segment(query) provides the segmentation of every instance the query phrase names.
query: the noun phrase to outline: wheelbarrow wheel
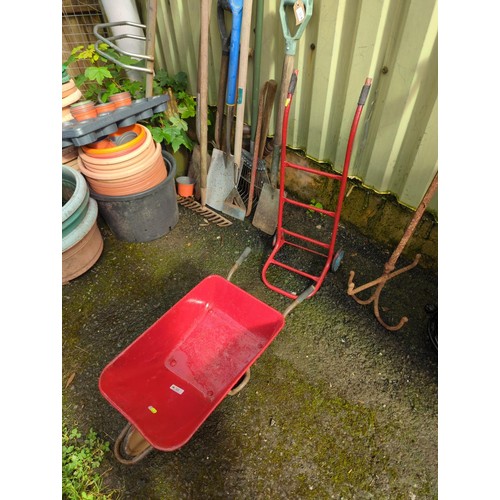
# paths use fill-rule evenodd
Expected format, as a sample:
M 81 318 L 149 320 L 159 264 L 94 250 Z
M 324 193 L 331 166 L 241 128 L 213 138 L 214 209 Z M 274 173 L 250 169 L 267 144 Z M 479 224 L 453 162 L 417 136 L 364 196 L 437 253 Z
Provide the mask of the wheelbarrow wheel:
M 250 367 L 228 393 L 230 396 L 234 396 L 238 393 L 246 386 L 250 379 Z
M 340 249 L 342 250 L 337 251 L 333 259 L 331 266 L 331 271 L 336 272 L 340 266 L 340 265 L 345 253 L 344 250 Z
M 121 432 L 115 442 L 114 449 L 115 458 L 121 463 L 128 465 L 136 463 L 153 450 L 153 447 L 132 424 L 128 423 Z

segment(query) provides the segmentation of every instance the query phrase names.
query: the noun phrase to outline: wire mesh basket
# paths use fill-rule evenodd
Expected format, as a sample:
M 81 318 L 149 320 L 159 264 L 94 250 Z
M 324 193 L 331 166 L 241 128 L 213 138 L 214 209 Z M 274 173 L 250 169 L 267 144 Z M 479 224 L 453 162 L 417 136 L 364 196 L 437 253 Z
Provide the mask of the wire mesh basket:
M 253 156 L 247 151 L 243 149 L 241 158 L 242 164 L 240 178 L 238 184 L 238 191 L 246 206 L 248 206 L 248 202 L 250 194 L 251 175 L 253 160 Z M 252 206 L 254 207 L 261 193 L 262 187 L 265 183 L 270 183 L 269 175 L 268 175 L 266 163 L 263 159 L 259 159 L 257 165 L 257 169 L 254 186 Z

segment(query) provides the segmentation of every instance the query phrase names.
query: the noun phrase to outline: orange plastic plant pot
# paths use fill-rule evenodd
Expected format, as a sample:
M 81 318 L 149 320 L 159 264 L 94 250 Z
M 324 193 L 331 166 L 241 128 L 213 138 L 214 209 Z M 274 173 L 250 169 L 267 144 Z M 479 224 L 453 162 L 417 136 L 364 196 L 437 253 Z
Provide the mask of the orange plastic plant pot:
M 193 195 L 194 191 L 195 179 L 185 176 L 181 176 L 176 179 L 177 189 L 179 196 L 184 197 L 188 197 Z
M 90 156 L 96 156 L 102 158 L 114 158 L 119 157 L 136 149 L 146 141 L 146 132 L 147 128 L 139 124 L 135 124 L 130 126 L 121 128 L 116 132 L 110 135 L 105 139 L 86 146 L 82 146 L 83 151 Z M 115 143 L 119 138 L 130 133 L 135 134 L 135 137 L 128 141 L 118 145 Z
M 154 142 L 148 129 L 146 129 L 146 139 L 144 143 L 136 149 L 128 153 L 123 154 L 123 156 L 108 158 L 104 158 L 96 156 L 90 156 L 85 153 L 81 147 L 79 149 L 79 157 L 84 164 L 94 169 L 108 171 L 117 168 L 121 168 L 125 166 L 129 166 L 137 162 L 140 157 L 147 154 L 151 155 L 154 151 Z

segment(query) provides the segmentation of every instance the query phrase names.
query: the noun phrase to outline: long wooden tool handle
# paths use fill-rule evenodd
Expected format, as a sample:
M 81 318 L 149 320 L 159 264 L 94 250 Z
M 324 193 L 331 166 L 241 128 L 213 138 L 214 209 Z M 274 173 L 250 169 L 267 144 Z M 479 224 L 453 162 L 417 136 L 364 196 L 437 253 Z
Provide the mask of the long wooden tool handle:
M 293 71 L 294 57 L 295 56 L 286 54 L 284 59 L 280 92 L 278 98 L 278 109 L 276 117 L 275 133 L 273 143 L 274 145 L 272 162 L 271 167 L 271 184 L 275 189 L 278 184 L 278 169 L 280 160 L 283 122 L 285 103 L 287 96 L 289 83 Z
M 216 115 L 214 137 L 216 149 L 222 149 L 222 137 L 223 123 L 224 109 L 226 93 L 228 69 L 229 53 L 223 53 L 221 57 L 221 62 L 219 82 L 219 90 Z
M 199 79 L 200 77 L 200 104 L 199 108 L 200 114 L 200 154 L 201 158 L 200 165 L 200 182 L 201 204 L 204 207 L 206 203 L 207 176 L 208 169 L 207 163 L 207 146 L 208 138 L 207 121 L 208 83 L 208 53 L 209 31 L 211 4 L 211 0 L 202 0 L 201 3 L 200 57 Z
M 151 59 L 146 60 L 146 68 L 151 71 L 146 74 L 145 97 L 149 98 L 153 96 L 154 63 L 155 51 L 155 38 L 156 28 L 157 6 L 157 0 L 149 0 L 147 8 L 146 45 L 146 53 Z
M 282 76 L 280 91 L 278 98 L 278 109 L 276 117 L 275 136 L 274 144 L 281 145 L 283 121 L 284 110 L 291 76 L 293 72 L 294 56 L 286 55 L 283 63 Z
M 261 136 L 259 141 L 258 154 L 258 158 L 261 159 L 263 158 L 264 151 L 266 144 L 266 139 L 268 135 L 270 121 L 271 115 L 274 105 L 275 97 L 277 89 L 277 82 L 273 79 L 266 82 L 268 85 L 262 120 L 262 125 Z
M 266 82 L 262 88 L 259 95 L 259 102 L 257 118 L 256 130 L 252 162 L 251 175 L 246 216 L 248 217 L 251 213 L 253 205 L 254 190 L 259 158 L 257 153 L 259 149 L 260 143 L 262 136 L 262 121 L 265 101 L 269 86 L 269 82 Z
M 239 63 L 238 84 L 235 134 L 234 151 L 234 161 L 236 168 L 240 168 L 241 164 L 243 129 L 245 106 L 246 86 L 248 67 L 248 63 L 249 45 L 251 28 L 252 6 L 252 0 L 245 0 L 243 11 L 240 45 L 240 56 Z

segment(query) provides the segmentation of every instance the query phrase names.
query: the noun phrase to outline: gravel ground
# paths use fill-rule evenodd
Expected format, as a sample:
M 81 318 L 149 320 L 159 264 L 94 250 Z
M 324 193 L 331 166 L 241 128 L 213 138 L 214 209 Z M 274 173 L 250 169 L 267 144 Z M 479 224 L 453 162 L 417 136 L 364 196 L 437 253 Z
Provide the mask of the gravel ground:
M 106 485 L 118 491 L 121 498 L 146 499 L 276 498 L 429 499 L 438 497 L 438 354 L 427 333 L 428 317 L 424 306 L 437 303 L 438 275 L 419 266 L 387 282 L 380 297 L 380 313 L 387 323 L 396 324 L 403 315 L 410 319 L 400 331 L 390 333 L 375 320 L 373 304 L 361 305 L 346 293 L 350 270 L 354 270 L 356 287 L 379 277 L 393 250 L 370 241 L 350 225 L 340 224 L 336 247 L 346 251 L 339 270 L 328 274 L 321 288 L 287 317 L 285 326 L 251 369 L 251 382 L 236 396 L 226 397 L 185 445 L 172 453 L 155 450 L 135 465 L 122 465 L 110 452 L 106 459 Z M 99 393 L 98 377 L 106 365 L 205 277 L 213 273 L 225 276 L 243 249 L 249 245 L 253 251 L 232 279 L 235 284 L 281 312 L 291 301 L 267 288 L 261 280 L 261 270 L 271 250 L 272 238 L 253 227 L 249 221 L 236 221 L 228 229 L 206 224 L 201 216 L 180 205 L 180 221 L 167 236 L 148 243 L 128 243 L 117 240 L 103 221 L 98 219 L 104 241 L 104 253 L 90 271 L 62 287 L 63 422 L 85 431 L 91 428 L 112 444 L 127 422 Z M 295 231 L 329 239 L 328 223 L 307 213 L 290 213 L 285 220 Z M 273 271 L 270 276 L 289 290 L 301 292 L 305 286 L 297 276 Z M 282 257 L 286 263 L 320 267 L 306 255 L 289 252 Z M 398 269 L 410 263 L 401 258 L 396 265 Z M 359 294 L 367 299 L 374 288 Z

